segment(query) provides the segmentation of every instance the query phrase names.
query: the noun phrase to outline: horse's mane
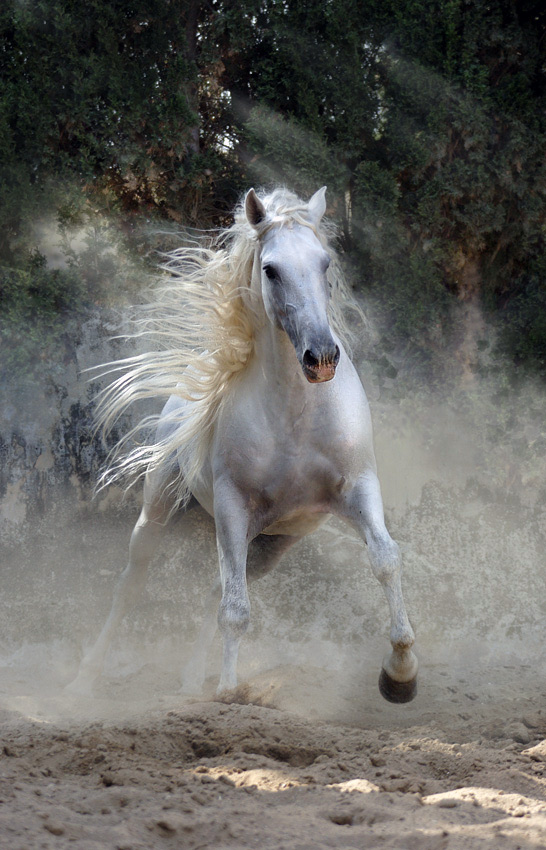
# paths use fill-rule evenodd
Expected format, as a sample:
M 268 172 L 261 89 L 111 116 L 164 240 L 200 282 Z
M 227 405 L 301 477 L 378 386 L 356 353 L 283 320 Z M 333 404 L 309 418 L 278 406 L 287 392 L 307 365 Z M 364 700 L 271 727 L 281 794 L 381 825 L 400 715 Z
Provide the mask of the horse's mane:
M 134 401 L 151 398 L 166 401 L 173 395 L 193 403 L 161 417 L 163 437 L 149 441 L 150 430 L 159 423 L 160 415 L 145 418 L 130 430 L 110 453 L 106 469 L 99 482 L 99 488 L 115 481 L 130 485 L 150 471 L 156 472 L 172 488 L 175 507 L 187 501 L 208 453 L 215 421 L 236 380 L 251 358 L 254 350 L 254 331 L 264 320 L 263 305 L 250 297 L 250 284 L 257 240 L 272 226 L 304 225 L 312 228 L 333 259 L 327 274 L 331 291 L 330 316 L 332 326 L 347 346 L 351 336 L 344 317 L 345 307 L 355 305 L 330 242 L 333 235 L 332 227 L 323 221 L 316 227 L 307 219 L 307 205 L 286 189 L 278 188 L 268 194 L 258 193 L 268 215 L 261 232 L 250 225 L 245 215 L 243 199 L 236 209 L 233 224 L 215 235 L 207 248 L 204 244 L 184 246 L 166 254 L 162 268 L 164 273 L 152 290 L 149 303 L 140 309 L 133 338 L 149 337 L 153 342 L 154 350 L 105 365 L 103 375 L 122 373 L 100 394 L 97 409 L 98 422 L 106 434 Z M 167 482 L 168 473 L 178 455 L 181 459 L 185 474 Z

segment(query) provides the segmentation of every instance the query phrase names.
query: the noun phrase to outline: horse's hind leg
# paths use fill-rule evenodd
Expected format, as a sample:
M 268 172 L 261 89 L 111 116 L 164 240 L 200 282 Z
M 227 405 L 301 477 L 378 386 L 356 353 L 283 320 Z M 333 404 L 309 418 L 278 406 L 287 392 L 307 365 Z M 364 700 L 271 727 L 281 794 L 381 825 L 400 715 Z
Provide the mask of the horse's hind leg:
M 379 681 L 379 689 L 384 698 L 391 702 L 398 703 L 408 702 L 416 696 L 417 659 L 411 648 L 415 639 L 406 611 L 402 593 L 401 580 L 402 565 L 399 549 L 388 533 L 385 525 L 379 483 L 376 474 L 370 471 L 359 478 L 357 484 L 344 500 L 340 515 L 344 516 L 361 534 L 368 546 L 372 570 L 382 586 L 389 606 L 391 623 L 390 638 L 393 651 L 384 658 Z
M 96 642 L 81 662 L 77 676 L 65 689 L 72 693 L 85 694 L 90 693 L 93 685 L 102 672 L 106 655 L 116 630 L 123 618 L 139 599 L 145 583 L 148 566 L 157 549 L 158 542 L 163 532 L 172 506 L 165 494 L 164 482 L 153 478 L 147 478 L 144 488 L 144 498 L 142 510 L 131 535 L 128 564 L 122 573 L 115 588 L 112 605 L 108 618 Z
M 182 685 L 181 692 L 186 695 L 201 694 L 205 678 L 206 658 L 218 626 L 218 609 L 222 596 L 222 584 L 219 576 L 215 581 L 205 604 L 205 616 L 197 637 L 191 657 L 182 673 Z M 300 538 L 286 535 L 269 535 L 261 534 L 250 543 L 248 551 L 246 571 L 247 580 L 249 584 L 270 572 L 278 563 L 286 551 Z

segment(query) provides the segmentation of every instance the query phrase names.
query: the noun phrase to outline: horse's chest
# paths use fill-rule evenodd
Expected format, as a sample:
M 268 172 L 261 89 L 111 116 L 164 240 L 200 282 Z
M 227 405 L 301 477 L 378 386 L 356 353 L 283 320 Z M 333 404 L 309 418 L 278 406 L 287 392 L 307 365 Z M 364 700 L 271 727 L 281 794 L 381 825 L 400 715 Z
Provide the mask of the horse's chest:
M 218 431 L 213 453 L 213 478 L 226 476 L 243 496 L 249 510 L 270 533 L 306 533 L 322 521 L 320 517 L 329 512 L 360 470 L 363 457 L 364 430 L 362 424 L 349 421 L 345 408 L 335 396 L 330 402 L 319 405 L 305 397 L 305 386 L 303 397 L 291 399 L 291 404 L 254 404 L 244 395 L 229 410 Z
M 322 523 L 345 484 L 345 478 L 339 474 L 327 459 L 317 456 L 312 461 L 293 458 L 291 462 L 280 462 L 268 471 L 269 475 L 263 475 L 248 481 L 247 498 L 249 511 L 262 519 L 265 533 L 301 536 L 311 532 Z
M 327 513 L 323 512 L 300 509 L 281 517 L 268 525 L 262 532 L 269 535 L 288 535 L 297 537 L 304 536 L 316 530 L 327 518 Z
M 328 511 L 332 502 L 344 488 L 347 478 L 337 462 L 311 441 L 304 443 L 288 436 L 283 440 L 264 436 L 260 446 L 240 454 L 231 454 L 230 472 L 240 491 L 245 494 L 249 510 L 259 514 L 270 524 L 275 524 L 275 530 L 270 533 L 298 533 L 292 527 L 301 528 L 301 533 L 306 533 L 320 523 L 320 514 Z

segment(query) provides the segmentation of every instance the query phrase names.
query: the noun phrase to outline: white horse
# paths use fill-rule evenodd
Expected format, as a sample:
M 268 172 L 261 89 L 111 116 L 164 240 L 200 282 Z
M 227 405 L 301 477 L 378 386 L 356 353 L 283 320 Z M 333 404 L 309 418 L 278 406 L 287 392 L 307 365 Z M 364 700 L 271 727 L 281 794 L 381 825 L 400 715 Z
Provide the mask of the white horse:
M 157 425 L 155 442 L 126 451 L 123 445 L 112 462 L 107 480 L 128 473 L 145 476 L 143 507 L 131 537 L 129 562 L 117 585 L 110 615 L 95 645 L 83 659 L 76 679 L 67 687 L 74 692 L 88 692 L 100 673 L 116 626 L 137 599 L 166 521 L 174 510 L 196 500 L 215 519 L 220 575 L 212 593 L 192 659 L 183 672 L 183 692 L 199 693 L 204 682 L 206 655 L 218 624 L 223 640 L 223 658 L 218 693 L 237 687 L 238 644 L 249 626 L 250 610 L 247 583 L 269 572 L 286 550 L 333 514 L 345 519 L 360 534 L 367 545 L 373 572 L 383 587 L 390 611 L 392 650 L 383 660 L 379 683 L 381 694 L 392 702 L 409 702 L 416 694 L 417 660 L 411 648 L 415 640 L 402 597 L 400 549 L 387 533 L 373 448 L 370 413 L 363 387 L 342 342 L 345 328 L 341 311 L 349 299 L 336 262 L 330 263 L 323 187 L 306 204 L 284 189 L 260 197 L 251 189 L 235 215 L 235 221 L 212 249 L 196 247 L 174 251 L 167 265 L 172 274 L 157 297 L 159 306 L 152 307 L 152 324 L 165 342 L 163 349 L 110 365 L 123 372 L 106 392 L 102 402 L 102 419 L 109 426 L 134 399 L 156 396 L 168 398 Z

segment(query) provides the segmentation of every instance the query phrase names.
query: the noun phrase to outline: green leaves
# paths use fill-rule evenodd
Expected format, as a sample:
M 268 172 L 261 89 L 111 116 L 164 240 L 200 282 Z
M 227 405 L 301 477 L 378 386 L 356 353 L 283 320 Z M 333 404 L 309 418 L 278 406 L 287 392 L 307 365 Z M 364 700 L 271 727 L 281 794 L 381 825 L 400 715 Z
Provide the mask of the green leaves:
M 69 0 L 5 1 L 0 11 L 0 264 L 30 275 L 24 256 L 36 245 L 34 221 L 48 216 L 75 227 L 78 216 L 96 235 L 93 278 L 79 265 L 86 293 L 96 285 L 95 297 L 104 297 L 109 257 L 98 249 L 105 217 L 134 246 L 140 221 L 159 218 L 183 225 L 204 226 L 225 222 L 239 194 L 250 184 L 285 183 L 305 196 L 326 182 L 329 213 L 339 224 L 341 246 L 361 283 L 382 299 L 401 336 L 424 350 L 432 344 L 426 318 L 428 314 L 434 345 L 448 332 L 451 307 L 456 300 L 479 297 L 508 324 L 524 328 L 543 310 L 544 269 L 540 262 L 545 227 L 546 139 L 546 12 L 537 0 L 483 4 L 453 0 L 292 0 L 242 0 L 238 3 L 195 0 L 91 0 L 86 5 Z M 25 304 L 26 283 L 18 278 Z

